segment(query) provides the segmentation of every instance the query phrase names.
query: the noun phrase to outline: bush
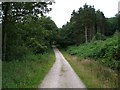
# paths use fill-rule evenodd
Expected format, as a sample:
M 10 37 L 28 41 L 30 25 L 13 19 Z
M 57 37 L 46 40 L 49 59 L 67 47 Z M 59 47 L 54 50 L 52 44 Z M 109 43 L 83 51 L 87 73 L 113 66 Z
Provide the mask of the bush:
M 106 37 L 102 34 L 100 33 L 96 33 L 92 40 L 92 41 L 99 40 L 106 40 Z
M 39 43 L 35 38 L 31 38 L 33 39 L 30 39 L 29 43 L 26 44 L 30 45 L 27 47 L 31 48 L 31 49 L 35 54 L 39 53 L 43 53 L 42 54 L 47 50 L 47 46 L 45 44 L 44 46 L 44 42 L 42 46 L 41 43 Z
M 55 61 L 55 56 L 53 51 L 51 49 L 48 53 L 44 54 L 40 54 L 34 55 L 33 53 L 25 55 L 23 58 L 9 61 L 10 62 L 6 61 L 3 61 L 2 64 L 3 68 L 2 69 L 2 87 L 3 89 L 10 88 L 37 88 L 40 83 L 41 83 L 45 76 L 48 72 L 52 66 Z
M 92 58 L 99 61 L 100 62 L 109 67 L 116 70 L 118 67 L 118 61 L 120 57 L 119 51 L 118 48 L 118 38 L 116 33 L 112 38 L 109 38 L 104 41 L 101 40 L 92 42 L 87 44 L 83 44 L 79 46 L 69 46 L 67 50 L 67 52 L 71 54 L 72 55 L 77 55 L 81 57 L 82 58 Z
M 21 58 L 27 54 L 31 53 L 31 52 L 27 47 L 23 46 L 12 45 L 11 47 L 7 48 L 6 56 L 6 60 L 15 60 L 19 58 Z M 9 51 L 11 52 L 8 52 Z

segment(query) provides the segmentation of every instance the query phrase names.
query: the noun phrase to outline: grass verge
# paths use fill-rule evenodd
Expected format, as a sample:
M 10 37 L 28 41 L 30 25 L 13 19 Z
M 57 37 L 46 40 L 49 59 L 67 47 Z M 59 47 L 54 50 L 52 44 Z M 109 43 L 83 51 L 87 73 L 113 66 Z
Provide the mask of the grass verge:
M 2 63 L 2 71 L 3 69 L 2 78 L 3 78 L 2 81 L 2 87 L 5 88 L 37 88 L 38 86 L 44 78 L 45 76 L 48 72 L 52 66 L 55 60 L 55 56 L 53 51 L 52 50 L 47 53 L 42 55 L 38 54 L 40 55 L 36 55 L 30 54 L 32 55 L 27 55 L 27 56 L 23 58 L 23 60 L 19 61 L 21 60 L 13 60 L 8 62 L 4 61 Z
M 83 59 L 85 60 L 79 60 L 81 59 L 76 56 L 71 55 L 64 51 L 62 51 L 63 54 L 68 61 L 71 65 L 72 67 L 81 79 L 88 89 L 91 88 L 117 88 L 118 86 L 118 82 L 117 73 L 112 70 L 111 69 L 104 66 L 100 64 L 93 60 Z

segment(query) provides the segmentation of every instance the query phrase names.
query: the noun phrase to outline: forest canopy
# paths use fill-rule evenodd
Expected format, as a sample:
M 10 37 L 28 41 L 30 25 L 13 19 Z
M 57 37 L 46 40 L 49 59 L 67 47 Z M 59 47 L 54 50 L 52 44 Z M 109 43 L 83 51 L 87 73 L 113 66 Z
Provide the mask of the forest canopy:
M 117 22 L 118 15 L 114 16 L 116 17 L 106 18 L 103 12 L 99 10 L 96 10 L 94 6 L 89 5 L 85 4 L 82 8 L 81 6 L 78 11 L 73 10 L 72 14 L 71 15 L 70 21 L 68 22 L 64 25 L 63 26 L 60 30 L 60 42 L 59 42 L 62 46 L 65 46 L 69 45 L 74 44 L 78 45 L 84 43 L 88 43 L 95 40 L 105 40 L 106 37 L 109 37 L 114 34 L 117 29 L 118 31 L 118 23 L 117 25 L 118 21 Z M 64 45 L 63 44 L 64 42 Z
M 50 45 L 55 37 L 57 31 L 57 27 L 55 23 L 51 19 L 50 17 L 46 17 L 44 14 L 52 10 L 50 9 L 52 8 L 48 8 L 48 5 L 52 5 L 52 2 L 3 2 L 2 5 L 2 16 L 3 36 L 3 60 L 10 60 L 19 58 L 26 55 L 27 53 L 32 52 L 35 54 L 39 53 L 43 54 L 42 53 L 46 52 L 46 51 L 50 46 Z
M 96 10 L 94 6 L 89 5 L 85 4 L 82 8 L 81 6 L 78 11 L 73 10 L 72 14 L 71 15 L 70 22 L 67 22 L 62 28 L 58 28 L 53 20 L 49 17 L 45 16 L 45 13 L 49 13 L 52 9 L 47 6 L 54 4 L 51 2 L 3 2 L 2 4 L 2 25 L 3 33 L 2 38 L 3 38 L 2 42 L 3 60 L 9 60 L 16 59 L 25 55 L 29 52 L 36 54 L 40 53 L 41 54 L 45 53 L 50 46 L 51 46 L 53 42 L 57 42 L 57 44 L 61 46 L 78 45 L 85 43 L 87 44 L 96 40 L 104 40 L 108 37 L 112 36 L 119 28 L 118 29 L 119 24 L 117 20 L 119 16 L 119 14 L 118 13 L 115 17 L 107 18 L 105 17 L 103 12 L 99 10 Z

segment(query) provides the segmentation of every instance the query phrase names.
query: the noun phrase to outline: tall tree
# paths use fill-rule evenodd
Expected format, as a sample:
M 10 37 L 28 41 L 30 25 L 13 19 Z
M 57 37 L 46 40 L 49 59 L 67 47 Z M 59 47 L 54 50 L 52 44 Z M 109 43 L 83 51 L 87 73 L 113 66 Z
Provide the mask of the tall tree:
M 99 10 L 97 10 L 96 13 L 96 32 L 98 32 L 102 34 L 104 34 L 105 24 L 105 17 L 103 13 Z
M 104 33 L 106 36 L 110 36 L 114 34 L 114 33 L 117 29 L 117 25 L 118 21 L 117 15 L 116 17 L 106 18 L 105 26 L 106 24 L 105 28 Z
M 94 7 L 94 6 L 89 5 L 85 4 L 82 8 L 81 6 L 78 11 L 73 10 L 73 13 L 72 11 L 70 22 L 66 24 L 62 27 L 61 31 L 63 34 L 64 36 L 65 32 L 66 34 L 66 38 L 67 38 L 68 41 L 72 41 L 73 43 L 78 45 L 82 43 L 87 43 L 92 41 L 95 36 L 100 35 L 100 38 L 102 38 L 102 34 L 105 34 L 106 31 L 105 30 L 106 26 L 107 27 L 106 23 L 106 19 L 103 13 L 99 10 L 96 11 Z M 67 33 L 71 32 L 73 33 L 70 35 L 67 34 Z M 66 32 L 64 31 L 68 31 L 66 33 Z M 63 29 L 63 33 L 62 31 Z
M 5 56 L 7 52 L 6 53 L 6 48 L 10 46 L 7 45 L 9 44 L 7 43 L 11 41 L 8 41 L 11 36 L 14 35 L 14 38 L 18 36 L 17 35 L 14 31 L 15 30 L 17 30 L 17 23 L 19 23 L 23 22 L 25 16 L 29 16 L 30 15 L 36 17 L 38 17 L 38 14 L 42 15 L 41 16 L 45 13 L 50 11 L 52 9 L 47 7 L 47 6 L 53 4 L 50 2 L 16 2 L 18 3 L 14 2 L 3 2 L 2 5 L 2 14 L 3 20 L 2 18 L 3 32 L 3 41 L 2 46 L 3 48 L 2 52 L 3 50 L 3 58 L 1 59 L 5 60 Z M 12 43 L 13 43 L 17 44 L 14 42 L 10 42 Z

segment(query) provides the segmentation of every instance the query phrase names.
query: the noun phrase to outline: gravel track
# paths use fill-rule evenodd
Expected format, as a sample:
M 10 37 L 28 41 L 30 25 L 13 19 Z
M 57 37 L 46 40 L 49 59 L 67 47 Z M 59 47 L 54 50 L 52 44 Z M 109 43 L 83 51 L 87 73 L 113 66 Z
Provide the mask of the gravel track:
M 53 66 L 46 76 L 42 82 L 38 87 L 39 88 L 86 88 L 84 84 L 82 82 L 78 76 L 74 71 L 70 65 L 59 50 L 55 47 L 53 48 L 55 53 L 56 59 L 56 60 Z

